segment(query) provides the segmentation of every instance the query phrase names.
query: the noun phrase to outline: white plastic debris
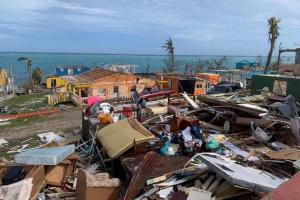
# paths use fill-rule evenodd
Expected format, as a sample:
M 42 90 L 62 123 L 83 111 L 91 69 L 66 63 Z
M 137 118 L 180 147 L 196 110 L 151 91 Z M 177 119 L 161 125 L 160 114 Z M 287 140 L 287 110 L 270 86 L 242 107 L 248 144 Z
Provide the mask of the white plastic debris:
M 37 135 L 41 140 L 42 141 L 46 143 L 49 143 L 54 142 L 52 141 L 59 142 L 65 140 L 65 138 L 60 136 L 59 135 L 54 133 L 55 132 L 45 132 L 47 133 L 42 133 Z

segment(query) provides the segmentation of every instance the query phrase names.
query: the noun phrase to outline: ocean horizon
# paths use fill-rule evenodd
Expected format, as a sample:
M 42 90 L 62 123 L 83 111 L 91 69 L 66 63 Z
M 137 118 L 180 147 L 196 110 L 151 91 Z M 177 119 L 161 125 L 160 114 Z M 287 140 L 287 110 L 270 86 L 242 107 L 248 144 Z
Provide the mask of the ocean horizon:
M 136 65 L 136 72 L 145 72 L 147 66 L 150 65 L 149 72 L 161 72 L 165 64 L 167 57 L 166 55 L 136 54 L 125 54 L 103 53 L 77 53 L 33 52 L 0 52 L 0 67 L 7 67 L 12 66 L 15 80 L 15 82 L 20 83 L 28 78 L 26 62 L 19 62 L 16 60 L 20 57 L 32 57 L 32 68 L 40 67 L 42 69 L 44 76 L 55 74 L 55 68 L 59 66 L 68 65 L 84 65 L 90 67 L 109 64 L 129 64 Z M 183 72 L 185 63 L 194 64 L 199 60 L 208 60 L 225 56 L 229 59 L 225 62 L 225 67 L 231 68 L 235 68 L 235 64 L 244 59 L 255 63 L 257 56 L 244 56 L 222 55 L 176 55 L 176 60 L 178 63 L 178 70 Z M 286 63 L 294 63 L 294 56 L 283 56 L 282 61 Z M 276 61 L 278 57 L 274 56 L 271 60 Z M 262 60 L 266 61 L 266 56 L 262 56 Z

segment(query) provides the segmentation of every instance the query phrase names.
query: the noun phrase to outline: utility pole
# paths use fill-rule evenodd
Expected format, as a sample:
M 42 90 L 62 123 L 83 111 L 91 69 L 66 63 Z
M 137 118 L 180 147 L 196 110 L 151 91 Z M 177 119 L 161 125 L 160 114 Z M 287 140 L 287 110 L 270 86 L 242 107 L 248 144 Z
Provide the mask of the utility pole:
M 9 65 L 10 67 L 11 80 L 12 88 L 13 95 L 15 95 L 14 84 L 13 71 L 12 65 L 11 64 Z

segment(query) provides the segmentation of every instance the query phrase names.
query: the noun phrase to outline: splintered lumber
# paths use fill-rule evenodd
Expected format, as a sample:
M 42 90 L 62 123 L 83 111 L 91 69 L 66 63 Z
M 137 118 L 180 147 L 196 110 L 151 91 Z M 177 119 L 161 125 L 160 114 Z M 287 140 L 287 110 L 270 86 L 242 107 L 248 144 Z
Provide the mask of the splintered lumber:
M 129 185 L 125 195 L 124 200 L 131 200 L 135 198 L 140 191 L 141 189 L 144 185 L 149 176 L 151 176 L 152 173 L 155 168 L 158 167 L 162 158 L 159 154 L 156 153 L 151 151 L 146 154 L 143 160 L 139 165 L 133 176 L 131 181 Z
M 218 131 L 222 132 L 225 130 L 223 128 L 209 123 L 203 121 L 199 121 L 200 126 L 204 128 L 209 129 L 209 128 L 214 129 Z
M 145 193 L 135 199 L 136 200 L 142 200 L 143 198 L 148 197 L 159 190 L 158 188 L 153 188 L 151 189 Z
M 203 189 L 205 190 L 209 189 L 208 188 L 215 178 L 215 176 L 214 175 L 210 175 L 206 181 L 203 185 Z
M 274 122 L 275 121 L 261 118 L 254 118 L 240 117 L 236 117 L 235 122 L 236 124 L 241 125 L 248 125 L 250 126 L 252 122 L 258 125 L 259 127 L 264 128 L 268 127 L 274 123 Z
M 217 195 L 225 191 L 231 187 L 232 187 L 231 184 L 229 184 L 225 179 L 219 186 L 215 192 L 214 191 L 214 195 L 219 196 Z
M 222 106 L 230 107 L 231 108 L 235 110 L 249 114 L 255 116 L 259 116 L 264 113 L 266 113 L 266 110 L 261 107 L 257 106 L 254 104 L 238 104 L 234 102 L 231 102 L 227 100 L 223 100 L 212 97 L 207 96 L 203 95 L 199 95 L 198 98 L 198 100 L 209 105 Z
M 182 170 L 184 169 L 181 169 L 174 171 L 164 174 L 161 176 L 153 178 L 147 180 L 147 185 L 151 185 L 156 183 L 161 182 L 166 180 L 172 176 L 176 173 L 184 171 Z M 185 171 L 194 171 L 195 169 L 195 167 L 193 166 L 189 167 L 188 167 L 183 170 Z
M 190 98 L 186 92 L 182 93 L 182 95 L 194 109 L 199 109 L 199 107 L 197 103 L 194 102 L 196 101 L 194 101 Z
M 213 193 L 217 190 L 218 187 L 222 180 L 222 178 L 221 177 L 217 177 L 217 179 L 211 184 L 207 190 Z

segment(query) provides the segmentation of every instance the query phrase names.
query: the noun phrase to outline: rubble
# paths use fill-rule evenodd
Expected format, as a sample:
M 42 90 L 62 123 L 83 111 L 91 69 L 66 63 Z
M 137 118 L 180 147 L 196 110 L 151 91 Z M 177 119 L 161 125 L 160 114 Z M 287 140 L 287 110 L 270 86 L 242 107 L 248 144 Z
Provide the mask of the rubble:
M 288 106 L 266 103 L 267 96 L 257 95 L 248 97 L 244 97 L 246 90 L 229 95 L 201 95 L 193 99 L 183 92 L 182 97 L 173 95 L 164 100 L 145 102 L 111 104 L 109 109 L 104 110 L 99 107 L 103 100 L 99 98 L 92 98 L 89 102 L 89 108 L 82 112 L 82 128 L 66 133 L 60 133 L 48 132 L 39 134 L 37 139 L 31 138 L 6 151 L 8 158 L 3 158 L 0 167 L 1 182 L 0 191 L 0 199 L 77 199 L 81 200 L 100 199 L 107 200 L 122 199 L 129 200 L 134 199 L 141 200 L 148 199 L 193 200 L 202 199 L 206 200 L 217 199 L 281 199 L 284 191 L 294 190 L 287 186 L 297 181 L 299 175 L 295 173 L 300 169 L 300 149 L 297 145 L 299 133 L 298 124 L 298 109 L 296 103 L 286 102 Z M 27 190 L 22 197 L 17 193 Z M 281 112 L 274 112 L 275 108 L 280 108 Z M 32 142 L 38 142 L 37 146 L 33 147 Z M 285 108 L 290 108 L 289 112 L 285 112 Z M 0 147 L 5 148 L 7 144 Z

